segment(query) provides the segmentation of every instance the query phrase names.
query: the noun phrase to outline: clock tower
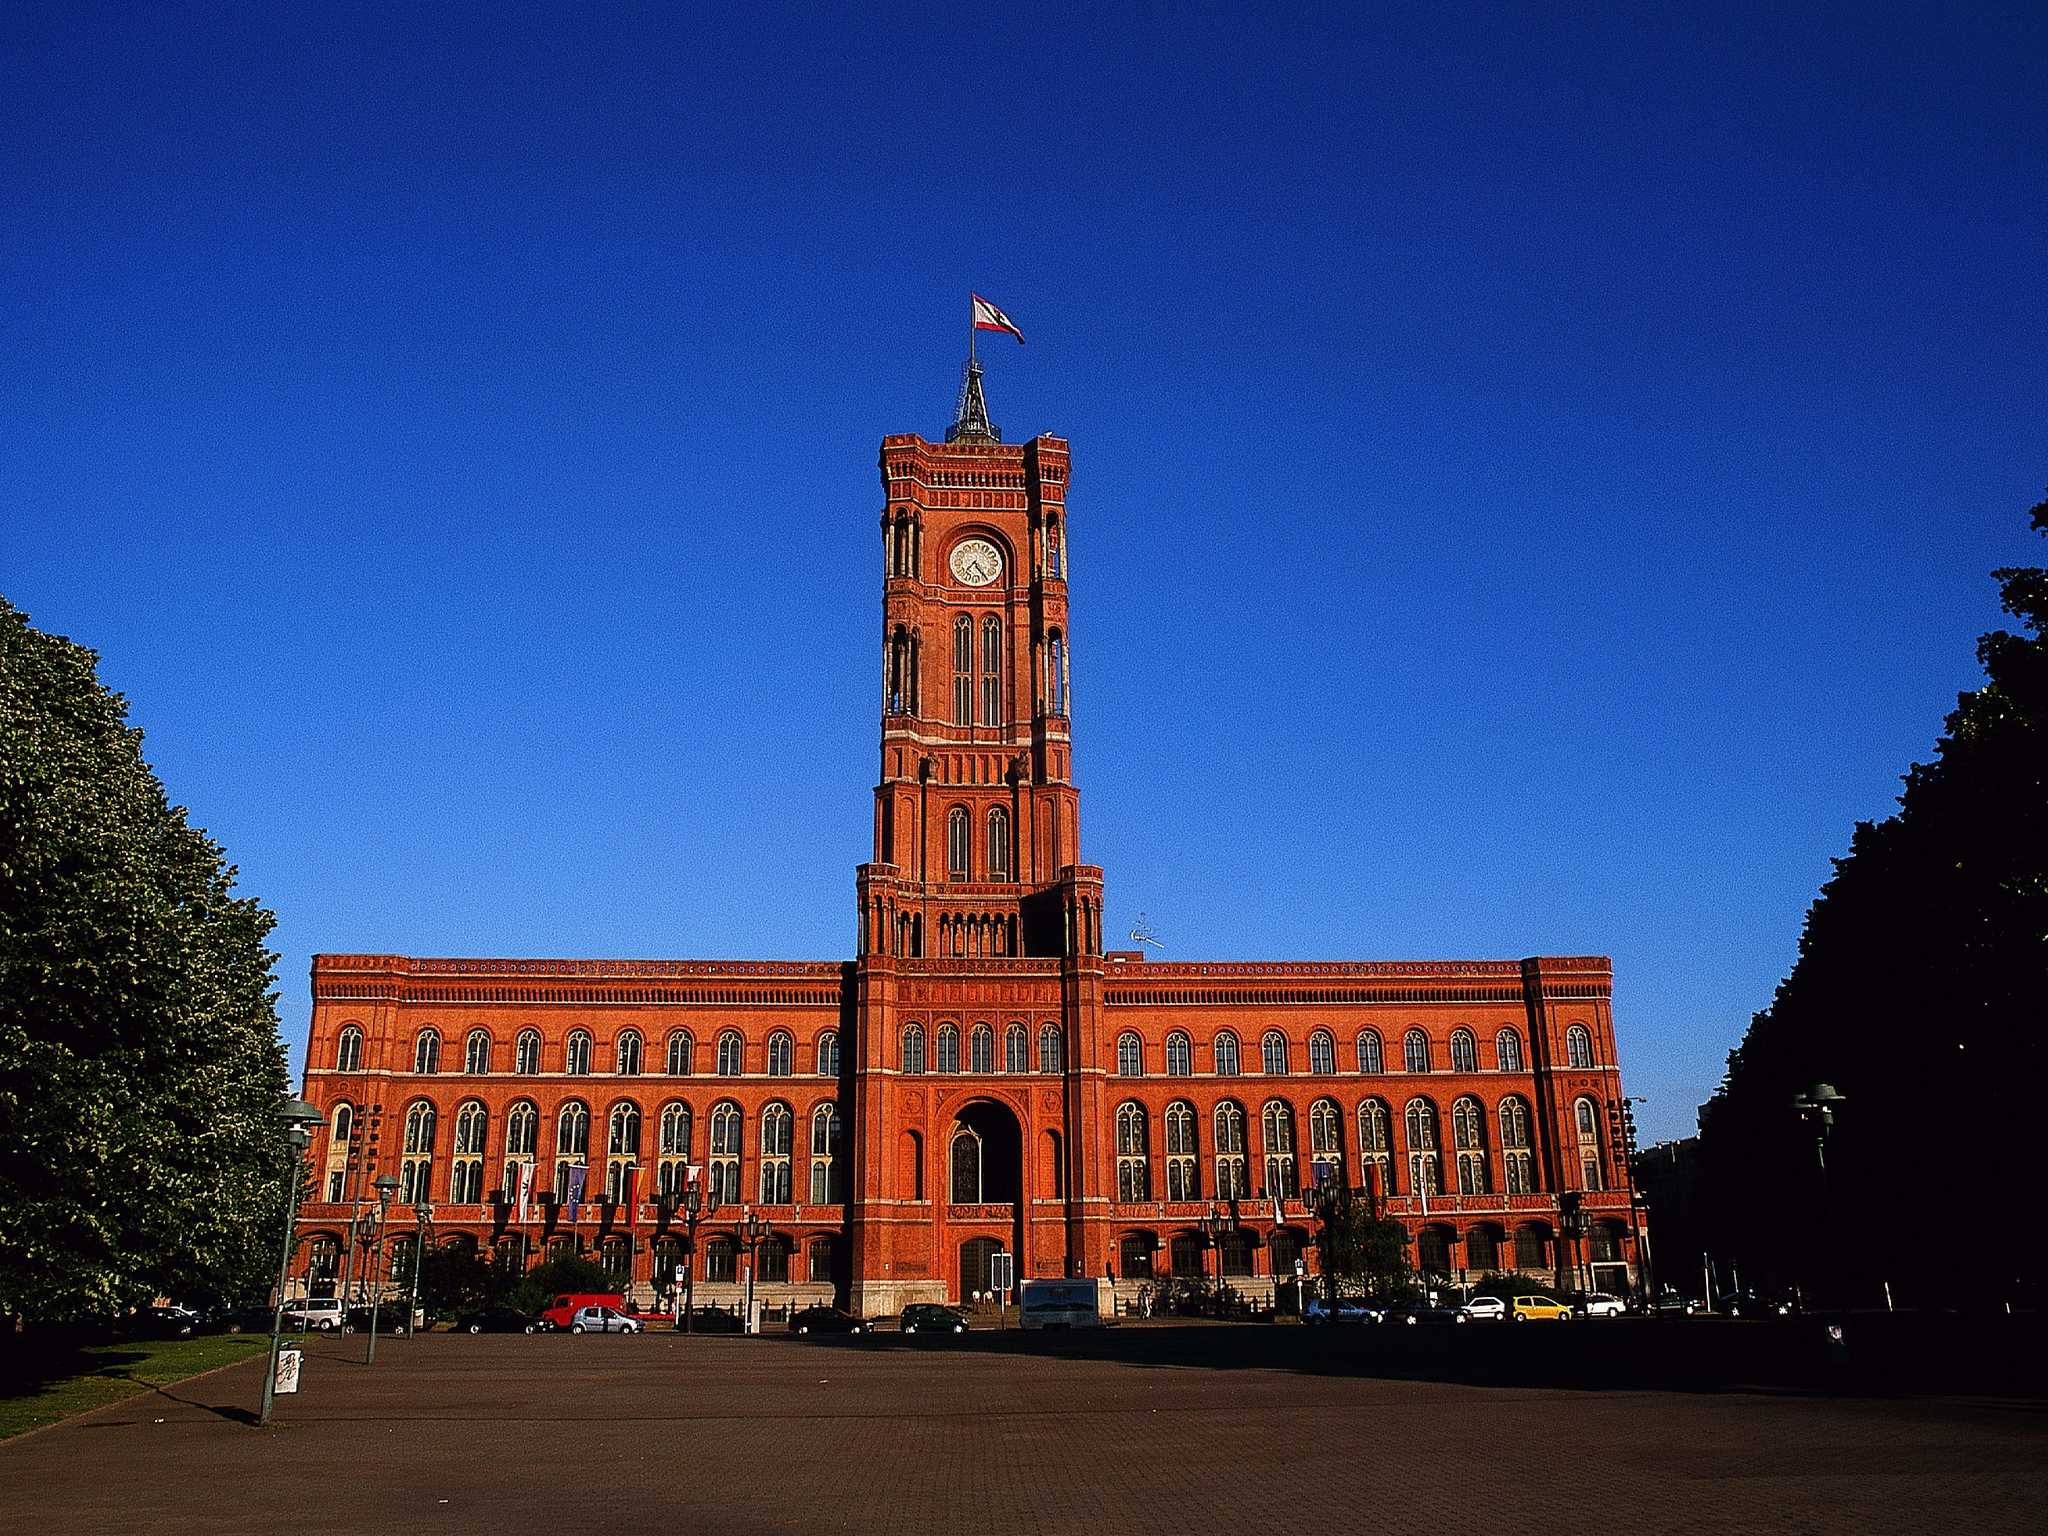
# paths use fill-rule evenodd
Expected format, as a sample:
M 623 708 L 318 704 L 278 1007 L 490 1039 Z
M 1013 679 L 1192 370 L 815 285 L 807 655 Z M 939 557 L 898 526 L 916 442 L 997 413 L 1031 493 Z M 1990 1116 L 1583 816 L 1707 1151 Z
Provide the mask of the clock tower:
M 1091 1133 L 1069 1129 L 1100 1124 L 1095 1032 L 1101 1004 L 1101 870 L 1080 863 L 1078 794 L 1072 779 L 1066 541 L 1067 442 L 1046 434 L 1009 446 L 987 418 L 978 363 L 968 362 L 956 421 L 940 443 L 912 434 L 886 436 L 881 446 L 883 591 L 879 778 L 873 805 L 874 859 L 859 869 L 858 1045 L 850 1060 L 857 1127 L 852 1273 L 874 1307 L 941 1294 L 949 1206 L 1019 1256 L 1017 1275 L 1069 1273 L 1099 1246 L 1081 1190 L 1098 1157 Z M 983 1133 L 1006 1144 L 987 1155 L 1005 1174 L 1001 1200 L 957 1198 L 992 1190 L 952 1179 L 959 1124 L 924 1093 L 920 1073 L 988 1075 Z

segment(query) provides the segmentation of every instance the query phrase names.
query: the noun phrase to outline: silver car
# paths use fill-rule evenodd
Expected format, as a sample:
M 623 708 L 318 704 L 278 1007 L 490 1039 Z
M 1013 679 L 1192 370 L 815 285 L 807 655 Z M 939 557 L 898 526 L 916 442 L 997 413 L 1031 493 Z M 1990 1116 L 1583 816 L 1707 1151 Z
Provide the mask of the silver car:
M 572 1315 L 569 1331 L 574 1334 L 595 1333 L 638 1333 L 644 1330 L 642 1322 L 638 1319 L 616 1311 L 608 1306 L 584 1306 Z

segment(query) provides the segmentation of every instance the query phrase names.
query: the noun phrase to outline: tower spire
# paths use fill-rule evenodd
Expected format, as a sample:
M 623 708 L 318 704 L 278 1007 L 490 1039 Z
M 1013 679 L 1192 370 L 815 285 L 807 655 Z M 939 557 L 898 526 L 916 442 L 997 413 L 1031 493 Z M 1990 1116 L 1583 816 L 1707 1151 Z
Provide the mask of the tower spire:
M 945 433 L 945 442 L 965 441 L 1001 443 L 1001 431 L 990 423 L 981 382 L 981 368 L 972 351 L 972 337 L 970 337 L 970 356 L 963 368 L 963 381 L 956 413 L 956 421 Z

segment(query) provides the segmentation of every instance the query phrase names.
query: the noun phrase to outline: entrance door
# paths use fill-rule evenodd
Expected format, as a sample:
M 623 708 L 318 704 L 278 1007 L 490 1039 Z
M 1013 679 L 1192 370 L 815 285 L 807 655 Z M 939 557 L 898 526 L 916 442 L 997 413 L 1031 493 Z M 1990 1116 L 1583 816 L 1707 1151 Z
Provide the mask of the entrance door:
M 962 1246 L 960 1252 L 960 1299 L 964 1301 L 975 1291 L 987 1292 L 993 1289 L 993 1258 L 1003 1250 L 1003 1245 L 995 1239 L 982 1237 L 968 1240 Z

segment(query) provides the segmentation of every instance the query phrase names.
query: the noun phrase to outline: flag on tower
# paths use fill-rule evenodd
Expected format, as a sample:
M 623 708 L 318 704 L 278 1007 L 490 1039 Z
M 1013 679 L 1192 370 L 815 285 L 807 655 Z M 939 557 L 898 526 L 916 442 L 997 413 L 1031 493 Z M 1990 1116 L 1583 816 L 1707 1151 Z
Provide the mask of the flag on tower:
M 977 330 L 989 330 L 1010 333 L 1022 344 L 1024 340 L 1021 331 L 1003 311 L 977 294 L 971 294 L 973 310 L 973 328 Z

